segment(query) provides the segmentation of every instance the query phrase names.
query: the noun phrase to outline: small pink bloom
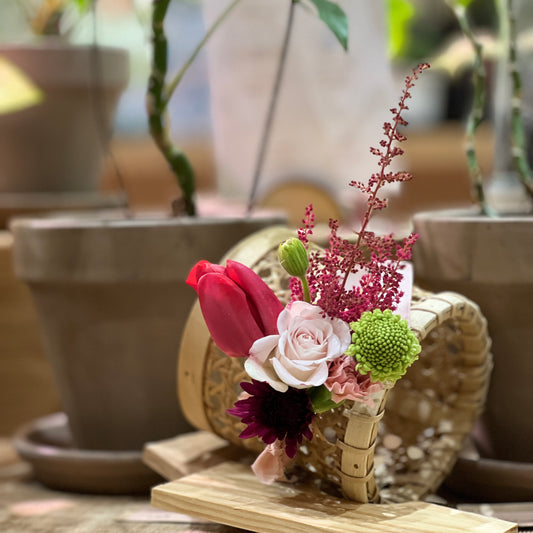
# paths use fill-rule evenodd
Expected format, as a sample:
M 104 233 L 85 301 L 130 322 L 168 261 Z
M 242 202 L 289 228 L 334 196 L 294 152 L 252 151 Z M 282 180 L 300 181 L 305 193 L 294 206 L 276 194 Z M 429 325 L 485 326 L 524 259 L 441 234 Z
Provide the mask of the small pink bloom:
M 228 261 L 226 268 L 201 260 L 191 271 L 186 282 L 197 291 L 202 312 L 213 341 L 222 351 L 231 356 L 238 357 L 247 356 L 251 347 L 255 340 L 277 331 L 277 319 L 283 307 L 275 295 L 259 276 L 246 266 L 234 261 Z
M 260 454 L 252 465 L 252 470 L 261 482 L 267 484 L 271 484 L 278 480 L 286 480 L 284 470 L 292 460 L 286 455 L 282 442 L 276 440 L 271 444 L 267 445 L 261 454 Z
M 303 388 L 322 385 L 328 377 L 328 363 L 343 354 L 351 343 L 351 333 L 348 325 L 339 319 L 331 319 L 323 316 L 323 311 L 318 307 L 302 301 L 294 301 L 280 313 L 277 323 L 279 334 L 266 336 L 255 341 L 250 351 L 250 356 L 245 363 L 246 372 L 254 379 L 268 383 L 275 389 L 281 392 L 287 391 L 288 387 Z
M 362 376 L 356 369 L 356 362 L 352 356 L 342 356 L 332 361 L 329 365 L 329 376 L 324 384 L 332 394 L 332 400 L 336 403 L 346 400 L 353 400 L 360 401 L 371 404 L 370 394 L 378 392 L 382 390 L 382 384 L 378 382 L 373 383 L 368 375 Z

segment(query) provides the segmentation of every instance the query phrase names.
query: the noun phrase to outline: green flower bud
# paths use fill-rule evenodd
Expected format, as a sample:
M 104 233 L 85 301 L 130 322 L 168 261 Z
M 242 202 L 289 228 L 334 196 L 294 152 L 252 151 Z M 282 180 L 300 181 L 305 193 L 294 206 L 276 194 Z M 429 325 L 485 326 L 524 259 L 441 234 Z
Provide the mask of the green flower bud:
M 301 241 L 297 238 L 292 238 L 279 245 L 278 252 L 278 257 L 282 267 L 286 270 L 289 275 L 300 278 L 304 278 L 309 264 L 307 251 Z
M 410 365 L 417 359 L 421 349 L 420 345 L 415 335 L 410 329 L 406 320 L 402 319 L 400 315 L 394 315 L 391 310 L 375 310 L 371 312 L 364 312 L 359 320 L 350 324 L 352 331 L 352 343 L 345 354 L 355 357 L 357 361 L 356 369 L 362 374 L 370 373 L 372 381 L 387 381 L 394 382 L 403 376 Z

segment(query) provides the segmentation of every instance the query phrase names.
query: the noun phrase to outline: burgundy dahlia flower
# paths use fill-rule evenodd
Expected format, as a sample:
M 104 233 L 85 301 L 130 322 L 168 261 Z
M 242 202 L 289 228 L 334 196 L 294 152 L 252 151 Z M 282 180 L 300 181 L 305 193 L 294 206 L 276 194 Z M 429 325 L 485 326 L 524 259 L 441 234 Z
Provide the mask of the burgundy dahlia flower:
M 238 436 L 244 439 L 258 436 L 266 445 L 271 444 L 278 440 L 285 443 L 285 451 L 288 457 L 293 458 L 296 454 L 303 438 L 312 439 L 312 432 L 310 428 L 314 415 L 309 397 L 306 390 L 290 388 L 285 392 L 276 391 L 268 383 L 252 380 L 252 383 L 242 381 L 241 388 L 250 395 L 245 399 L 237 401 L 232 409 L 227 412 L 240 418 L 248 427 Z

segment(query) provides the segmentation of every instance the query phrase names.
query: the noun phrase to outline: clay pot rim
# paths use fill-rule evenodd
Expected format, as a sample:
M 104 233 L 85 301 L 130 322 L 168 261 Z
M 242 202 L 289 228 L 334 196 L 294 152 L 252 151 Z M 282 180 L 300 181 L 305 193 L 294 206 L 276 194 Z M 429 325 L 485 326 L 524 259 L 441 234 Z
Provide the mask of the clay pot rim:
M 10 230 L 13 236 L 13 264 L 16 277 L 27 282 L 58 283 L 118 283 L 145 282 L 172 283 L 186 279 L 192 266 L 201 258 L 216 262 L 220 260 L 220 244 L 226 240 L 226 235 L 237 234 L 247 234 L 267 226 L 283 226 L 286 221 L 279 216 L 233 217 L 193 217 L 171 218 L 167 216 L 151 217 L 142 219 L 110 218 L 98 220 L 79 215 L 66 217 L 16 218 L 11 221 Z
M 234 225 L 268 219 L 272 219 L 273 224 L 283 224 L 285 216 L 273 212 L 265 213 L 254 213 L 249 216 L 242 216 L 225 214 L 218 216 L 175 217 L 163 212 L 151 211 L 142 213 L 138 213 L 131 217 L 127 217 L 124 210 L 110 210 L 101 212 L 84 212 L 68 214 L 55 214 L 39 216 L 23 216 L 12 219 L 9 225 L 11 231 L 39 231 L 43 232 L 63 230 L 78 231 L 96 231 L 114 229 L 119 230 L 150 228 L 155 225 L 165 227 L 186 226 Z
M 485 224 L 489 223 L 496 224 L 527 224 L 533 221 L 533 213 L 500 213 L 497 217 L 493 217 L 479 213 L 477 208 L 459 208 L 455 209 L 451 209 L 435 210 L 418 212 L 413 215 L 413 220 L 426 220 L 430 219 L 435 222 L 458 223 L 470 223 Z
M 129 51 L 125 48 L 115 46 L 99 45 L 95 47 L 89 44 L 74 44 L 58 39 L 52 38 L 33 43 L 6 43 L 0 45 L 0 53 L 15 64 L 45 91 L 51 91 L 54 87 L 66 88 L 87 89 L 87 82 L 98 83 L 99 87 L 123 90 L 127 85 L 130 77 L 129 66 Z M 98 57 L 97 65 L 99 73 L 98 78 L 94 78 L 95 65 L 94 60 L 95 52 Z
M 7 51 L 23 51 L 29 53 L 37 52 L 42 53 L 45 51 L 51 53 L 62 53 L 73 50 L 89 53 L 94 50 L 95 46 L 91 44 L 72 43 L 65 39 L 53 37 L 48 37 L 37 41 L 29 42 L 5 42 L 0 45 L 0 49 L 3 53 Z M 97 44 L 96 48 L 107 53 L 114 54 L 126 57 L 128 53 L 127 49 L 118 46 Z

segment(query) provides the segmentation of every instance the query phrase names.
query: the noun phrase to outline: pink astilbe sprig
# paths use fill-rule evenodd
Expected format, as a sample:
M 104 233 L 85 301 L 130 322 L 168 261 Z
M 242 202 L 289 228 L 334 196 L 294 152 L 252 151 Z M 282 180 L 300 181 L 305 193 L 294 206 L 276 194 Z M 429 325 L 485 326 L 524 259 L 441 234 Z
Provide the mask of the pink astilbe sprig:
M 402 114 L 408 108 L 406 101 L 411 97 L 410 90 L 423 70 L 429 68 L 429 64 L 420 64 L 405 80 L 405 86 L 397 108 L 391 108 L 392 122 L 386 122 L 383 127 L 384 137 L 379 143 L 380 148 L 370 148 L 371 153 L 379 157 L 378 172 L 371 175 L 367 183 L 352 180 L 351 184 L 367 196 L 367 207 L 355 243 L 342 238 L 338 234 L 339 223 L 330 219 L 330 233 L 329 248 L 322 252 L 312 250 L 309 255 L 309 266 L 307 277 L 312 302 L 321 307 L 325 314 L 349 322 L 358 320 L 363 312 L 376 309 L 388 309 L 395 310 L 402 295 L 400 288 L 402 262 L 410 259 L 417 236 L 412 234 L 398 244 L 391 235 L 379 236 L 367 229 L 373 212 L 387 207 L 387 199 L 379 198 L 378 194 L 383 186 L 389 183 L 408 181 L 412 176 L 406 171 L 390 172 L 389 168 L 394 158 L 404 153 L 396 144 L 406 140 L 405 136 L 398 131 L 398 127 L 408 125 Z M 308 237 L 312 232 L 312 205 L 305 210 L 304 227 L 298 231 L 298 236 L 308 249 Z M 298 299 L 300 295 L 298 283 L 294 282 L 291 286 L 293 299 Z
M 306 207 L 305 212 L 304 218 L 302 220 L 302 227 L 298 229 L 297 235 L 299 239 L 304 245 L 307 250 L 309 246 L 309 236 L 313 234 L 313 232 L 315 217 L 312 204 Z

